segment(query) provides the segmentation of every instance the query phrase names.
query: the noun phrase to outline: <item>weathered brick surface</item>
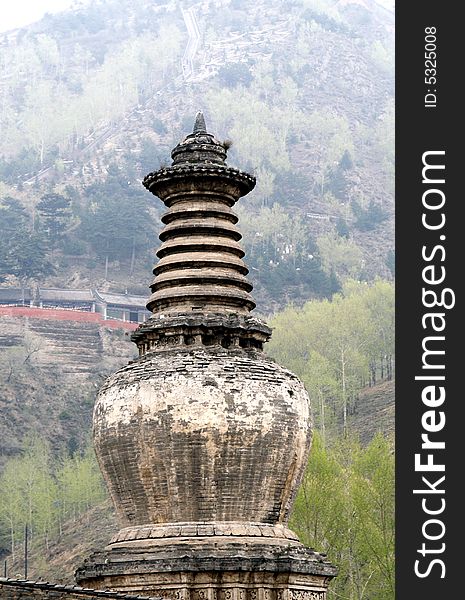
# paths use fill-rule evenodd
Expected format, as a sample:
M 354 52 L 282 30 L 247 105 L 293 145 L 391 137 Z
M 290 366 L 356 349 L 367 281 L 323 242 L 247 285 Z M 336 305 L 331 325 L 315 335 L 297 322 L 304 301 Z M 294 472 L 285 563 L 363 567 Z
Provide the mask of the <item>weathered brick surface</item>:
M 295 376 L 260 353 L 240 350 L 226 350 L 218 346 L 187 351 L 150 353 L 122 369 L 108 380 L 100 392 L 94 411 L 94 442 L 103 473 L 124 526 L 162 523 L 217 521 L 233 521 L 271 523 L 285 522 L 308 455 L 311 433 L 308 397 L 302 384 Z
M 139 326 L 131 336 L 131 340 L 138 346 L 140 356 L 150 351 L 171 350 L 189 346 L 194 347 L 213 345 L 220 345 L 224 348 L 248 348 L 263 349 L 263 344 L 271 338 L 271 329 L 263 322 L 249 315 L 209 313 L 200 314 L 192 313 L 179 313 L 167 315 L 155 315 Z
M 220 522 L 184 523 L 143 526 L 134 526 L 121 529 L 112 539 L 110 543 L 113 547 L 118 543 L 141 539 L 167 542 L 173 539 L 189 537 L 190 543 L 214 536 L 218 537 L 225 536 L 229 539 L 238 538 L 268 537 L 279 543 L 288 544 L 292 541 L 298 541 L 296 534 L 281 524 L 273 526 L 266 525 L 262 523 L 242 522 L 230 522 L 222 521 Z

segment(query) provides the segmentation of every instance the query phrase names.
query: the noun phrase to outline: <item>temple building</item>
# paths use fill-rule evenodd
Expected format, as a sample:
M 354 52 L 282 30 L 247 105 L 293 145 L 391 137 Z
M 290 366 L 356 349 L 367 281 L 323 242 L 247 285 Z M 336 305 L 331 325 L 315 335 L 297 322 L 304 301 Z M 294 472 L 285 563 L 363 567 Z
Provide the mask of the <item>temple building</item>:
M 288 527 L 288 518 L 310 454 L 312 425 L 308 395 L 300 379 L 265 355 L 262 348 L 272 335 L 269 326 L 250 314 L 255 306 L 233 205 L 255 187 L 255 177 L 226 165 L 226 147 L 207 130 L 202 113 L 197 114 L 193 131 L 172 150 L 173 165 L 146 175 L 143 185 L 166 205 L 148 308 L 153 314 L 131 334 L 140 356 L 107 379 L 97 396 L 93 420 L 94 445 L 99 463 L 122 527 L 104 549 L 93 553 L 75 573 L 77 585 L 88 590 L 109 590 L 107 594 L 141 595 L 178 600 L 326 600 L 328 584 L 337 570 L 321 553 L 304 546 Z
M 5 306 L 27 306 L 48 309 L 62 309 L 96 313 L 101 314 L 103 319 L 114 319 L 126 322 L 143 323 L 150 314 L 146 309 L 146 297 L 125 293 L 106 292 L 95 289 L 70 289 L 46 288 L 38 286 L 32 289 L 26 288 L 0 287 L 0 307 Z

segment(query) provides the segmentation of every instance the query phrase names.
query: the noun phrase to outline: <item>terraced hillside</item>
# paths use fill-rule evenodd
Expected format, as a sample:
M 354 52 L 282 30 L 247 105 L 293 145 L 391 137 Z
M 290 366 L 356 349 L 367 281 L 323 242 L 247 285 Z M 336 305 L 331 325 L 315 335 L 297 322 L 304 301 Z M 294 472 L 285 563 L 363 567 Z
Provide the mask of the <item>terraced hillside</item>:
M 96 390 L 104 377 L 126 363 L 135 355 L 135 346 L 130 342 L 125 330 L 110 329 L 99 324 L 20 317 L 0 316 L 0 377 L 2 382 L 0 394 L 0 466 L 6 458 L 17 453 L 23 439 L 29 433 L 35 432 L 49 440 L 56 451 L 65 446 L 72 450 L 82 446 L 89 436 L 91 416 Z
M 29 320 L 29 331 L 37 336 L 37 340 L 40 347 L 36 361 L 38 366 L 47 367 L 52 365 L 64 374 L 73 374 L 95 372 L 102 358 L 103 345 L 99 329 L 92 324 L 82 323 L 77 324 L 70 321 L 59 322 L 38 320 Z

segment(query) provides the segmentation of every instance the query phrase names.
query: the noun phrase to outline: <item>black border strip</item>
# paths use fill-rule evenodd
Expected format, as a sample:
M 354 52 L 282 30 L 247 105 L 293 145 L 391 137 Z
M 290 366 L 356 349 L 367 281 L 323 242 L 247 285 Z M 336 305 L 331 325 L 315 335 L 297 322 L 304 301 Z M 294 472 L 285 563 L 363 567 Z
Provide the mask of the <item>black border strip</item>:
M 459 88 L 463 88 L 463 71 L 459 66 L 464 27 L 452 3 L 425 0 L 417 3 L 398 0 L 396 11 L 396 342 L 396 543 L 397 599 L 439 600 L 463 595 L 460 542 L 465 510 L 463 486 L 465 482 L 464 451 L 465 433 L 462 408 L 465 402 L 459 362 L 463 362 L 461 347 L 465 329 L 461 312 L 463 304 L 459 291 L 460 276 L 465 255 L 461 241 L 465 236 L 462 208 L 465 204 L 458 180 L 464 168 L 459 164 L 463 151 L 457 148 L 463 129 L 463 111 Z M 451 304 L 455 292 L 454 308 L 425 307 L 422 297 L 422 288 L 435 291 L 438 296 L 447 288 L 445 303 Z M 441 422 L 441 417 L 446 419 L 444 427 L 427 438 L 445 442 L 445 449 L 422 449 L 422 433 L 428 433 L 425 429 Z M 433 386 L 435 398 L 443 385 L 446 396 L 442 404 L 426 406 L 421 393 L 428 386 Z M 430 453 L 435 464 L 444 465 L 445 471 L 415 471 L 415 455 L 420 453 L 419 463 L 426 464 Z M 443 332 L 432 331 L 432 318 L 428 317 L 422 325 L 422 316 L 430 312 L 443 313 L 445 325 Z M 426 355 L 427 365 L 444 365 L 444 369 L 424 367 L 422 343 L 429 349 L 443 350 L 444 354 Z M 433 169 L 426 171 L 426 183 L 422 179 L 422 156 L 429 164 L 444 165 L 445 170 Z M 425 209 L 423 194 L 428 190 L 441 190 L 427 192 L 425 203 L 441 202 L 444 194 L 444 206 L 437 210 Z M 441 229 L 429 229 L 421 223 L 424 212 L 428 224 L 440 223 L 442 212 L 446 221 Z M 425 64 L 427 51 L 435 51 L 435 64 Z M 416 380 L 415 376 L 445 376 L 444 380 Z M 443 273 L 445 277 L 442 283 L 426 284 L 424 278 L 439 279 Z M 444 336 L 444 340 L 425 340 L 429 336 Z M 434 40 L 428 34 L 427 28 L 435 28 Z M 425 513 L 443 508 L 444 499 L 444 510 L 436 515 Z M 431 293 L 425 300 L 434 304 L 434 297 Z M 423 577 L 415 574 L 415 563 L 418 559 L 417 570 Z M 439 316 L 435 325 L 444 324 Z M 423 417 L 427 410 L 435 414 Z M 433 151 L 445 153 L 423 155 Z M 414 489 L 428 491 L 415 494 Z

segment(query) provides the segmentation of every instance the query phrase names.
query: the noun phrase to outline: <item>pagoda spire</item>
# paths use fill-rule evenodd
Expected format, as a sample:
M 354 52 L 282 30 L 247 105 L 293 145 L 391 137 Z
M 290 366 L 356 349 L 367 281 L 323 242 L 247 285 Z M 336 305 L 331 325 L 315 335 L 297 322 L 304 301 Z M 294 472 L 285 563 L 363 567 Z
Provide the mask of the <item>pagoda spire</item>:
M 193 132 L 194 134 L 199 133 L 205 133 L 207 132 L 205 120 L 203 113 L 204 112 L 198 111 L 200 112 L 197 112 L 194 124 Z
M 159 260 L 153 271 L 155 277 L 151 285 L 152 294 L 146 307 L 155 314 L 189 313 L 193 311 L 248 314 L 256 305 L 250 294 L 253 286 L 247 279 L 248 270 L 242 259 L 245 254 L 239 242 L 242 237 L 236 226 L 238 219 L 231 209 L 238 199 L 251 191 L 255 185 L 255 177 L 225 165 L 227 151 L 223 144 L 207 131 L 203 113 L 197 112 L 192 134 L 187 135 L 172 151 L 173 166 L 150 173 L 143 181 L 144 186 L 163 201 L 168 210 L 161 217 L 165 226 L 159 236 L 162 243 L 157 252 Z

